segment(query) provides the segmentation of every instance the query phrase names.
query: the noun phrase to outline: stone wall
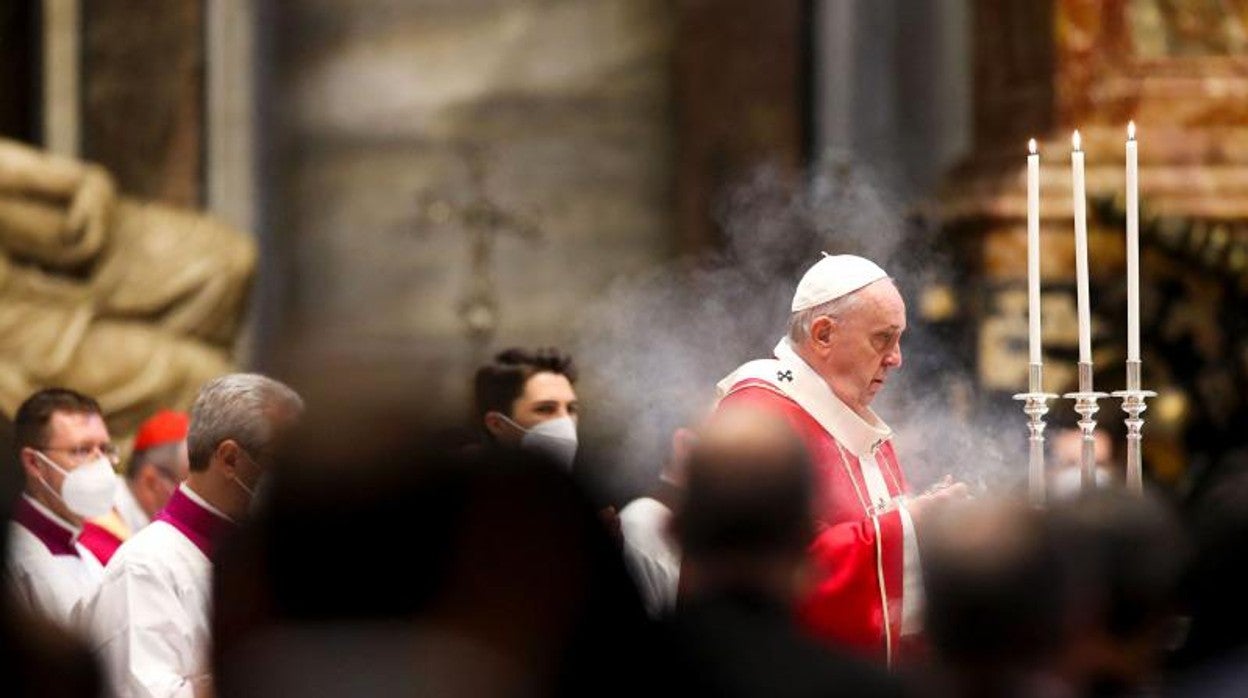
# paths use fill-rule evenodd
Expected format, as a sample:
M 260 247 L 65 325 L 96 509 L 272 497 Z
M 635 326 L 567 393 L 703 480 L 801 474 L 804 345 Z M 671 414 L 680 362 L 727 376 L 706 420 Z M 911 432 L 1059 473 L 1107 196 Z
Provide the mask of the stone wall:
M 366 370 L 391 390 L 431 386 L 440 398 L 462 406 L 472 365 L 496 348 L 513 344 L 560 344 L 570 340 L 580 319 L 576 311 L 617 277 L 637 272 L 672 254 L 672 4 L 661 0 L 423 1 L 360 3 L 323 0 L 280 5 L 280 21 L 265 22 L 269 77 L 264 87 L 265 139 L 272 146 L 262 178 L 272 252 L 282 265 L 267 271 L 284 285 L 273 291 L 269 318 L 284 341 L 263 350 L 264 362 L 329 367 L 340 374 Z

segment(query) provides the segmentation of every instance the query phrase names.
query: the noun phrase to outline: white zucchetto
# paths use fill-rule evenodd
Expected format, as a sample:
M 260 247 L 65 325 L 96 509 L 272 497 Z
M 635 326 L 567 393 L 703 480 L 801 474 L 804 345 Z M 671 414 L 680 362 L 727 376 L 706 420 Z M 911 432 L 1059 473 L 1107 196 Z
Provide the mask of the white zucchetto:
M 889 277 L 885 271 L 872 261 L 855 255 L 830 255 L 826 255 L 808 270 L 799 282 L 792 302 L 791 311 L 796 312 L 820 305 L 836 299 L 858 290 L 875 281 Z

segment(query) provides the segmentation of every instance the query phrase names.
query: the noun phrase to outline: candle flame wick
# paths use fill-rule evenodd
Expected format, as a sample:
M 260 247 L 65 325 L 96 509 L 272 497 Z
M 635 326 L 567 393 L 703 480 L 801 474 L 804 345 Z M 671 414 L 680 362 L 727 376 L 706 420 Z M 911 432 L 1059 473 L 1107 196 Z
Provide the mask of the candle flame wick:
M 1130 120 L 1128 126 L 1128 140 L 1135 140 L 1136 136 L 1136 128 L 1133 120 Z
M 1073 132 L 1072 139 L 1072 146 L 1075 151 L 1081 151 L 1081 135 L 1077 129 Z
M 1030 154 L 1037 154 L 1037 144 L 1035 138 L 1030 138 L 1028 145 Z

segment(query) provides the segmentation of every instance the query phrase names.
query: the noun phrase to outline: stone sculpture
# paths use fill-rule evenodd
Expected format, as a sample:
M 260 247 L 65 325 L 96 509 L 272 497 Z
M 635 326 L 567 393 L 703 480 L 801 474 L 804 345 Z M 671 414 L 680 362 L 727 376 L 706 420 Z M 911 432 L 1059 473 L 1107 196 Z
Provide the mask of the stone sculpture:
M 187 408 L 202 382 L 231 369 L 232 352 L 256 263 L 256 247 L 250 237 L 200 213 L 119 197 L 110 174 L 98 166 L 52 155 L 14 141 L 0 139 L 0 410 L 10 417 L 23 399 L 39 387 L 67 386 L 98 398 L 115 433 L 129 433 L 142 418 L 161 407 Z

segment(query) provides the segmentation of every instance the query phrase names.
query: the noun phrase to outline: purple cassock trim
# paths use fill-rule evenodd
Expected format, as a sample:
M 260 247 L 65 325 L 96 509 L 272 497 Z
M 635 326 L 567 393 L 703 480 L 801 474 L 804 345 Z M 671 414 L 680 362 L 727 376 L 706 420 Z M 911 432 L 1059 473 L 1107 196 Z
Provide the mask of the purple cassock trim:
M 185 494 L 182 490 L 177 489 L 163 510 L 157 514 L 156 519 L 168 523 L 184 535 L 207 557 L 211 558 L 214 545 L 222 535 L 234 528 L 235 524 L 217 515 L 198 504 Z
M 13 520 L 37 537 L 49 550 L 54 555 L 68 555 L 78 557 L 78 552 L 74 545 L 74 534 L 57 524 L 35 508 L 25 497 L 19 497 L 14 510 Z

